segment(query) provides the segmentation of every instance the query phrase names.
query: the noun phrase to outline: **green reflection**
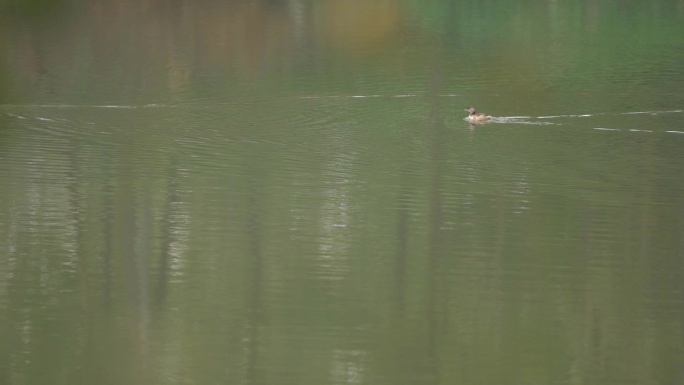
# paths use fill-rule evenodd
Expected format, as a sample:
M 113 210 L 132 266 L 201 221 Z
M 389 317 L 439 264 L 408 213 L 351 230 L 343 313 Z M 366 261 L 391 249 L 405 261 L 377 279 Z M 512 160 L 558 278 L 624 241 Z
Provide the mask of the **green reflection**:
M 681 383 L 682 293 L 681 248 L 683 171 L 681 112 L 682 7 L 678 1 L 635 2 L 299 1 L 280 2 L 88 2 L 40 16 L 17 13 L 0 38 L 5 102 L 0 108 L 0 360 L 0 383 L 113 384 L 225 383 L 338 384 L 641 383 Z M 464 107 L 471 104 L 505 120 L 475 127 L 462 120 Z

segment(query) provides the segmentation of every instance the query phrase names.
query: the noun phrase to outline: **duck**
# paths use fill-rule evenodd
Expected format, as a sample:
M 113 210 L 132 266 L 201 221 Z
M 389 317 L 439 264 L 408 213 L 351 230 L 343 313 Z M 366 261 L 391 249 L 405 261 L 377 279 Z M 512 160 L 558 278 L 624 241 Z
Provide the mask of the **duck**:
M 474 107 L 470 106 L 466 108 L 465 107 L 465 111 L 469 112 L 469 115 L 467 119 L 472 122 L 483 122 L 488 120 L 492 117 L 491 116 L 481 113 L 477 113 L 476 109 Z

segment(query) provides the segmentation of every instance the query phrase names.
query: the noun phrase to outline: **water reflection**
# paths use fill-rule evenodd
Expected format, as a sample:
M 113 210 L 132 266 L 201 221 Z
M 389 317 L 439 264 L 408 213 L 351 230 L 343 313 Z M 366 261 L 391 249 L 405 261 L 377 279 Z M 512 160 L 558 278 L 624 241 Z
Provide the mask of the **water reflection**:
M 113 101 L 188 100 L 215 96 L 239 98 L 247 94 L 300 93 L 323 88 L 335 92 L 375 93 L 385 90 L 420 92 L 422 57 L 430 57 L 444 67 L 461 67 L 448 82 L 450 91 L 468 91 L 492 107 L 507 106 L 511 112 L 534 114 L 557 112 L 550 107 L 581 106 L 587 92 L 606 96 L 641 94 L 640 105 L 653 106 L 676 95 L 683 82 L 676 65 L 682 59 L 677 25 L 684 13 L 677 1 L 660 0 L 646 5 L 631 1 L 618 7 L 585 1 L 563 4 L 554 1 L 543 5 L 494 3 L 489 5 L 447 1 L 412 2 L 385 1 L 329 1 L 320 2 L 292 1 L 207 1 L 188 3 L 90 1 L 77 11 L 64 9 L 50 17 L 35 18 L 23 8 L 6 4 L 7 48 L 6 63 L 11 84 L 26 86 L 8 88 L 6 99 L 16 100 L 28 95 L 32 100 Z M 518 100 L 502 99 L 493 104 L 492 97 L 515 94 Z M 557 100 L 546 98 L 548 90 L 561 90 Z M 76 65 L 74 72 L 58 70 Z
M 437 384 L 522 382 L 681 383 L 682 326 L 681 215 L 684 180 L 680 95 L 684 83 L 681 24 L 684 10 L 678 1 L 603 3 L 589 1 L 536 3 L 427 1 L 297 1 L 108 2 L 95 0 L 74 9 L 60 3 L 42 13 L 16 2 L 4 5 L 0 66 L 3 82 L 0 112 L 0 266 L 0 382 L 13 383 L 348 383 Z M 491 123 L 470 128 L 461 109 L 472 103 L 499 117 Z

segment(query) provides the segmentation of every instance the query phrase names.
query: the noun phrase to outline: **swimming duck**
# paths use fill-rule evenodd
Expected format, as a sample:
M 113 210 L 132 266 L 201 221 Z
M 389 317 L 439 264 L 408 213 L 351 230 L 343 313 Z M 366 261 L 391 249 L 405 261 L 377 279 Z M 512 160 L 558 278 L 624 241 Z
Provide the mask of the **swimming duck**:
M 491 116 L 485 114 L 479 113 L 477 113 L 474 107 L 469 106 L 464 110 L 468 112 L 469 112 L 468 120 L 472 122 L 482 122 L 487 120 L 491 118 Z

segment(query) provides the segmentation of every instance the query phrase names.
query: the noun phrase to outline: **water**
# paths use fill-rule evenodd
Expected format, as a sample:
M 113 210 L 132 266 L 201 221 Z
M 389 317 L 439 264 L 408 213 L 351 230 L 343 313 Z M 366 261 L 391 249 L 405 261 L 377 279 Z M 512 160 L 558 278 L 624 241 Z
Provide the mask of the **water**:
M 684 90 L 684 4 L 680 1 L 518 1 L 299 1 L 93 2 L 16 3 L 0 4 L 0 342 L 0 384 L 616 384 L 678 384 L 684 382 Z M 468 104 L 495 117 L 490 123 L 473 125 L 464 120 Z

